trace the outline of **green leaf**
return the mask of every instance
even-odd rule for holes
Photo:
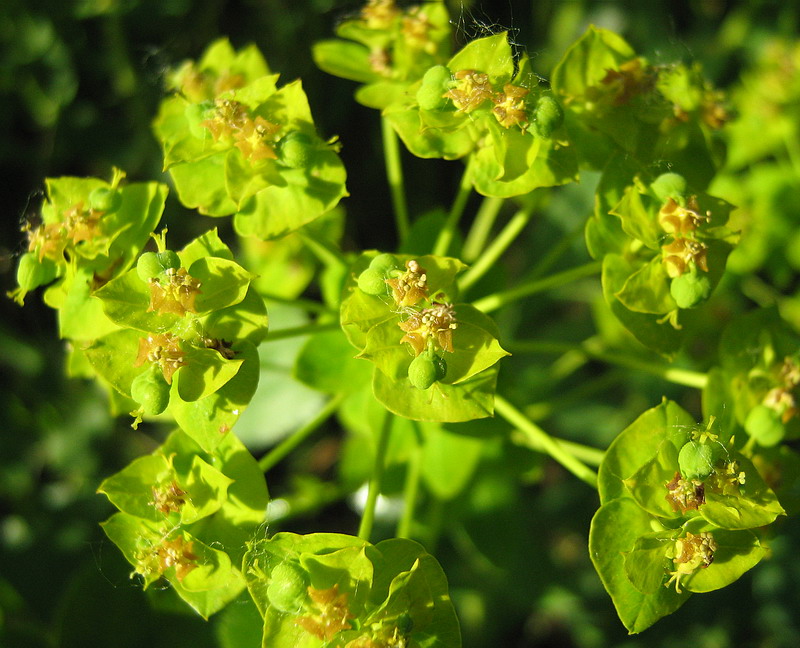
[[[751,461],[737,452],[731,459],[736,462],[737,470],[744,472],[745,482],[739,486],[738,493],[724,493],[707,487],[705,494],[706,503],[699,509],[701,514],[709,523],[724,529],[754,529],[771,524],[778,516],[786,514],[776,495],[767,485]]]
[[[355,358],[354,350],[341,330],[336,330],[312,335],[304,345],[296,361],[294,372],[296,378],[313,389],[332,394],[357,391],[370,384],[372,372],[370,365]]]
[[[170,330],[181,320],[180,316],[171,313],[147,312],[150,305],[150,289],[139,277],[135,269],[131,269],[126,273],[112,280],[94,293],[102,302],[103,309],[107,317],[118,325],[147,332],[162,333]]]
[[[685,590],[679,595],[674,588],[659,587],[651,594],[644,594],[636,588],[628,577],[625,567],[625,554],[633,550],[638,538],[653,532],[650,523],[651,517],[630,498],[623,498],[607,500],[593,517],[589,537],[589,550],[592,561],[605,588],[611,597],[620,619],[631,634],[642,632],[661,618],[674,612],[685,602],[690,594]],[[653,584],[648,581],[637,582],[647,588]]]
[[[417,110],[411,110],[404,106],[397,105],[388,107],[384,114],[408,150],[415,156],[426,159],[432,158],[452,160],[464,157],[472,151],[480,134],[480,130],[474,127],[468,116],[459,113],[449,112],[434,120],[432,116]]]
[[[631,551],[625,554],[624,561],[625,572],[632,585],[641,593],[647,595],[657,595],[665,585],[667,569],[672,563],[667,557],[667,552],[680,532],[676,530],[654,532],[641,536],[635,542]]]
[[[189,208],[195,208],[202,214],[215,217],[231,215],[237,211],[237,203],[230,198],[224,183],[227,151],[222,151],[199,161],[184,162],[172,165],[169,169],[180,203]]]
[[[200,282],[200,290],[195,300],[195,308],[198,313],[218,310],[239,303],[244,297],[249,286],[250,274],[243,268],[233,261],[216,257],[206,257],[196,260],[188,269],[189,274]]]
[[[198,325],[204,337],[222,341],[233,344],[239,341],[246,341],[254,345],[260,344],[267,335],[269,320],[265,304],[263,300],[251,285],[242,300],[234,305],[214,311],[197,319]]]
[[[615,69],[622,63],[635,57],[635,51],[618,35],[610,31],[591,26],[581,38],[572,45],[553,71],[551,78],[551,82],[555,92],[567,98],[575,98],[584,96],[588,88],[595,86],[605,77],[609,69]]]
[[[623,287],[628,278],[636,271],[636,267],[619,254],[608,254],[603,258],[602,283],[604,297],[615,316],[636,339],[647,347],[656,351],[667,358],[672,358],[680,349],[682,338],[681,331],[673,327],[667,319],[656,314],[636,312],[629,309],[615,296]]]
[[[253,236],[264,239],[276,238],[295,230],[334,208],[347,193],[345,186],[346,172],[338,155],[331,151],[322,150],[317,153],[311,166],[303,169],[285,169],[281,175],[286,184],[267,186],[259,191],[241,206],[234,219],[235,230],[242,236]]]
[[[661,404],[643,413],[614,440],[606,452],[598,473],[598,485],[601,503],[605,503],[617,498],[629,497],[629,492],[624,482],[633,475],[656,455],[663,441],[668,440],[678,449],[687,441],[695,424],[693,417],[675,403],[665,399]]]
[[[183,267],[189,268],[197,261],[202,258],[209,257],[216,257],[233,261],[233,254],[228,246],[219,237],[217,228],[213,228],[193,240],[180,251],[179,255]]]
[[[475,70],[486,73],[493,85],[500,85],[511,81],[514,71],[514,62],[507,32],[501,32],[492,36],[473,40],[465,46],[447,62],[447,67],[454,73],[461,70]]]
[[[474,476],[485,444],[483,439],[457,434],[436,424],[421,424],[425,440],[422,449],[421,473],[426,485],[433,495],[442,500],[451,500],[460,494]]]
[[[498,366],[494,365],[464,381],[453,385],[436,382],[430,389],[423,391],[415,388],[407,381],[396,381],[386,376],[380,369],[376,368],[373,375],[373,391],[376,398],[392,412],[400,416],[415,420],[439,422],[460,422],[492,416],[494,409],[494,396],[498,370]]]
[[[692,574],[681,580],[681,586],[692,592],[700,593],[713,591],[725,587],[737,580],[744,573],[756,565],[760,560],[766,556],[767,552],[760,544],[757,537],[751,532],[742,530],[736,531],[704,527],[712,533],[717,546],[713,556],[714,560],[712,564],[704,569],[699,569]]]
[[[196,401],[204,398],[217,391],[237,374],[243,362],[242,358],[226,359],[217,350],[190,346],[186,351],[184,359],[186,363],[176,374],[176,379],[178,394],[183,401]]]
[[[259,370],[258,352],[253,345],[242,340],[233,347],[239,359],[244,360],[236,375],[215,392],[198,400],[189,402],[178,400],[172,403],[170,411],[178,423],[205,451],[210,452],[225,438],[249,403],[258,384]]]
[[[86,357],[94,370],[115,389],[121,394],[129,396],[132,380],[147,368],[134,366],[138,356],[139,341],[142,336],[141,332],[131,329],[121,329],[97,339],[88,347],[84,350]]]
[[[362,83],[369,83],[377,80],[381,77],[373,70],[369,62],[369,49],[362,44],[338,39],[330,39],[314,43],[312,47],[312,54],[315,64],[322,70],[332,75]]]
[[[664,267],[661,257],[657,256],[642,265],[627,277],[623,285],[614,295],[626,309],[638,313],[661,315],[668,313],[677,309],[677,305],[670,293],[670,280]]]
[[[631,495],[648,513],[665,518],[675,518],[680,517],[681,513],[674,510],[666,498],[667,492],[666,485],[671,482],[678,470],[678,450],[672,440],[664,439],[660,444],[656,455],[628,478],[624,482]]]

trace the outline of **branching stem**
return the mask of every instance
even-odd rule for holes
[[[514,288],[489,295],[473,302],[473,306],[483,312],[488,313],[516,300],[525,297],[553,288],[568,284],[574,281],[600,273],[602,262],[594,261],[541,279],[529,280]]]
[[[517,212],[489,246],[485,250],[474,264],[464,274],[459,281],[459,285],[462,291],[466,291],[480,279],[489,270],[508,248],[529,222],[531,215],[531,211],[523,209]]]
[[[436,240],[433,251],[434,255],[442,256],[447,254],[453,239],[456,230],[472,190],[471,175],[472,157],[470,157],[463,173],[457,194],[452,205],[446,221]]]
[[[407,238],[410,226],[409,215],[405,195],[405,186],[398,137],[387,118],[383,116],[381,120],[385,167],[395,218],[398,236],[401,242]]]
[[[500,210],[506,199],[491,197],[485,197],[482,202],[471,227],[467,235],[463,248],[461,257],[465,262],[470,263],[474,262],[481,254],[486,245],[487,240]]]
[[[329,400],[317,414],[316,416],[279,444],[259,460],[259,466],[262,471],[266,473],[289,454],[311,435],[327,420],[335,413],[344,398],[343,394],[338,394]]]
[[[577,477],[592,487],[597,489],[597,474],[571,453],[562,441],[552,437],[526,417],[500,395],[495,395],[495,411],[508,422],[523,433],[530,441],[532,445],[539,448]]]
[[[392,414],[386,411],[379,435],[372,475],[368,485],[367,499],[358,532],[358,537],[364,540],[369,541],[373,526],[378,498],[380,494],[385,463],[385,458],[394,418]]]

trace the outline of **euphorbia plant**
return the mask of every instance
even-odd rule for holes
[[[158,224],[168,191],[163,183],[126,183],[123,171],[114,171],[111,180],[50,178],[40,226],[27,226],[28,250],[19,262],[17,299],[46,284],[45,301],[59,313],[59,334],[71,344],[71,372],[98,380],[107,390],[113,413],[131,416],[133,426],[158,420],[174,428],[162,446],[101,483],[99,490],[120,510],[102,525],[146,588],[164,580],[204,618],[244,599],[258,614],[262,645],[358,648],[461,646],[460,633],[444,572],[434,556],[412,538],[421,484],[445,501],[465,489],[479,461],[463,423],[496,417],[492,427],[505,432],[503,419],[524,434],[527,446],[550,456],[600,495],[588,542],[591,559],[627,630],[639,633],[683,604],[689,595],[726,587],[765,557],[764,530],[788,511],[781,499],[792,483],[791,450],[780,444],[796,435],[799,374],[796,338],[774,313],[732,323],[722,336],[721,366],[704,376],[669,367],[719,284],[739,234],[728,224],[733,206],[711,190],[718,163],[712,144],[729,117],[721,97],[692,65],[651,65],[616,34],[592,26],[563,56],[548,82],[535,73],[528,56],[514,57],[506,32],[478,38],[453,53],[446,8],[440,1],[400,8],[390,0],[370,0],[358,15],[338,26],[339,38],[314,45],[314,58],[324,71],[361,83],[355,98],[380,114],[399,243],[396,250],[350,250],[341,243],[341,210],[348,194],[338,138],[319,134],[300,81],[281,84],[254,45],[237,51],[223,38],[169,75],[168,92],[152,125],[175,196],[184,206],[211,217],[232,217],[235,236],[225,242],[215,228],[189,241],[178,241]],[[617,318],[626,346],[644,345],[664,358],[651,371],[703,391],[704,424],[668,398],[653,404],[605,450],[555,439],[498,392],[508,333],[489,315],[525,297],[599,274],[606,309]],[[297,443],[335,413],[356,439],[355,410],[369,429],[367,493],[358,534],[265,532],[269,498],[264,474],[292,448],[291,439],[257,461],[236,435],[236,426],[257,391],[264,341],[308,335],[293,369],[300,382],[331,397],[297,432]],[[599,177],[584,237],[594,261],[545,277],[509,281],[508,287],[473,297],[535,214],[540,197],[552,188],[578,182],[582,172]],[[444,218],[412,217],[406,205],[398,141],[417,157],[464,161],[459,193]],[[394,538],[374,539],[373,524],[387,464],[405,470],[404,510]],[[269,334],[266,304],[271,298],[298,299],[316,274],[322,301],[297,300],[319,318],[305,326]],[[485,198],[462,245],[459,224],[473,190]],[[507,225],[488,240],[504,201],[518,209]],[[465,451],[458,481],[441,456]]]

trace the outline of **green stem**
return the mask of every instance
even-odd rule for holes
[[[459,281],[459,286],[462,291],[466,291],[480,279],[494,264],[513,242],[529,222],[531,215],[531,211],[523,209],[517,212],[474,264],[464,274]]]
[[[455,234],[457,227],[470,195],[472,191],[471,170],[473,157],[470,156],[464,170],[459,186],[458,192],[452,205],[446,221],[436,240],[433,250],[433,254],[440,256],[447,254]]]
[[[597,489],[597,476],[595,472],[569,452],[563,442],[552,437],[526,417],[501,396],[495,395],[495,411],[508,422],[519,430],[529,439],[530,443],[540,448],[544,452],[557,461],[565,468],[577,477],[592,487]]]
[[[421,474],[422,456],[422,447],[418,428],[415,423],[414,427],[417,434],[416,442],[409,458],[407,472],[404,487],[404,509],[396,531],[396,537],[403,538],[411,538],[411,526],[413,522],[416,504],[418,498]]]
[[[485,246],[499,212],[506,199],[491,197],[485,197],[482,202],[467,236],[463,247],[461,256],[464,261],[468,263],[472,263],[479,257]]]
[[[301,427],[293,434],[287,438],[260,459],[258,463],[261,470],[266,473],[289,454],[311,435],[326,421],[335,413],[344,398],[344,394],[337,394],[326,403],[316,416]]]
[[[372,475],[368,487],[367,499],[357,535],[361,539],[369,541],[374,521],[376,507],[381,488],[385,461],[385,456],[394,418],[389,412],[385,412],[384,418],[379,435]]]
[[[397,231],[401,243],[406,240],[410,226],[408,210],[405,197],[405,188],[398,137],[387,118],[382,115],[381,122],[385,165],[392,203],[395,216]]]
[[[514,288],[489,295],[473,302],[474,307],[486,313],[496,310],[501,307],[518,299],[553,288],[568,284],[579,279],[591,276],[599,273],[601,269],[601,262],[595,261],[540,279],[529,280]]]
[[[673,367],[598,349],[591,339],[579,345],[569,343],[536,341],[512,343],[505,345],[513,353],[564,353],[577,351],[592,359],[598,360],[613,365],[645,372],[659,377],[669,382],[683,386],[699,389],[705,388],[708,380],[707,374],[690,370]]]
[[[533,279],[538,278],[546,272],[570,249],[576,238],[583,234],[585,226],[582,224],[566,235],[560,238],[558,243],[551,248],[536,264],[526,279]]]
[[[318,235],[307,228],[298,230],[298,234],[309,249],[326,267],[334,267],[338,266],[344,268],[349,266],[342,253],[333,243],[323,237]]]
[[[289,338],[336,330],[341,326],[338,321],[323,323],[313,323],[300,326],[270,331],[264,341],[266,343]]]

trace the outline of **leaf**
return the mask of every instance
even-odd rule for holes
[[[501,85],[510,81],[514,72],[514,62],[506,31],[487,37],[473,40],[465,46],[447,62],[447,66],[453,73],[463,70],[475,70],[486,73],[493,85]]]
[[[494,415],[494,397],[498,367],[495,365],[464,381],[453,385],[437,383],[427,390],[423,391],[415,388],[407,381],[396,381],[386,376],[380,369],[376,368],[373,375],[373,390],[376,398],[392,412],[400,416],[415,420],[439,422],[460,422]]]
[[[131,328],[146,332],[160,333],[168,331],[180,321],[181,317],[172,313],[148,312],[150,304],[150,291],[148,287],[139,277],[134,268],[126,273],[112,280],[93,294],[102,301],[103,309],[107,317],[120,326]]]
[[[626,309],[638,313],[662,315],[677,309],[677,305],[670,293],[670,280],[660,256],[656,256],[642,265],[627,277],[623,285],[614,295]]]
[[[237,374],[243,361],[241,358],[226,359],[217,350],[191,346],[186,350],[184,358],[185,363],[176,374],[176,378],[178,394],[183,401],[194,401],[204,398],[217,391]]]
[[[635,587],[628,577],[625,568],[625,554],[633,549],[638,538],[651,533],[650,516],[631,499],[625,497],[606,501],[592,519],[589,537],[589,550],[592,561],[616,609],[620,619],[631,635],[642,632],[658,620],[678,609],[688,598],[690,592],[677,593],[674,588],[661,587],[651,594],[644,594]]]
[[[322,70],[332,75],[362,83],[368,83],[378,80],[379,76],[372,68],[369,63],[369,50],[363,44],[337,39],[317,41],[312,47],[312,54],[315,64]]]
[[[234,218],[234,225],[240,236],[253,236],[263,239],[277,238],[295,230],[334,208],[342,197],[347,195],[345,184],[346,174],[342,162],[334,152],[322,150],[317,153],[311,167],[300,169],[286,169],[281,175],[286,184],[268,186],[260,190],[240,207]]]
[[[665,318],[655,314],[636,312],[629,309],[615,296],[623,287],[627,279],[635,271],[635,267],[621,256],[616,254],[607,254],[603,259],[602,280],[603,294],[606,301],[616,317],[635,338],[645,346],[670,359],[679,351],[682,340],[682,335],[680,330],[674,328]]]
[[[554,69],[551,76],[551,83],[556,93],[569,98],[582,97],[588,88],[595,86],[605,77],[609,69],[615,69],[622,63],[635,57],[635,52],[621,37],[610,31],[590,26],[580,39],[574,43]]]
[[[183,267],[190,268],[195,262],[202,258],[209,257],[216,257],[233,261],[233,254],[228,246],[219,237],[217,228],[213,228],[193,240],[180,251],[179,256]]]
[[[197,320],[204,337],[222,341],[233,344],[239,341],[246,341],[256,345],[260,344],[267,335],[269,320],[264,300],[250,285],[243,299],[235,304],[212,312],[202,317]]]
[[[190,162],[184,162],[172,165],[169,169],[180,203],[189,208],[195,208],[202,214],[215,217],[231,215],[236,212],[238,206],[229,196],[224,182],[227,151],[223,151],[201,160]]]
[[[675,518],[680,517],[681,513],[675,511],[666,498],[668,491],[666,485],[671,482],[679,468],[678,459],[678,450],[672,441],[664,439],[660,444],[656,455],[628,478],[624,480],[626,486],[637,503],[650,514],[665,518]]]
[[[422,424],[424,439],[422,450],[421,473],[426,485],[433,495],[442,500],[451,500],[460,494],[470,482],[474,475],[485,445],[483,439],[461,435],[435,424]]]
[[[357,391],[370,384],[372,372],[370,365],[354,357],[355,351],[341,330],[320,333],[312,336],[304,345],[297,359],[294,369],[294,374],[297,379],[314,389],[332,394]]]
[[[196,312],[200,313],[219,310],[239,303],[244,297],[249,286],[250,274],[243,268],[233,261],[216,257],[205,257],[194,261],[188,269],[189,274],[200,282],[200,290],[195,299],[195,306]]]
[[[668,440],[678,449],[687,441],[695,422],[693,417],[675,403],[665,399],[661,404],[644,412],[613,441],[606,452],[598,473],[598,485],[601,503],[605,503],[617,498],[629,497],[624,481],[630,477],[655,456],[662,442]]]
[[[134,366],[138,356],[139,341],[142,337],[142,333],[132,329],[121,329],[99,338],[84,350],[86,357],[94,370],[115,389],[121,394],[130,396],[130,390],[133,379],[145,370],[143,366]]]
[[[435,123],[429,123],[433,119],[417,110],[411,110],[406,106],[388,106],[384,114],[406,147],[413,155],[425,159],[437,158],[452,160],[464,157],[472,151],[480,134],[479,130],[473,127],[469,118],[460,113],[450,112],[446,113]]]
[[[732,458],[738,466],[736,470],[744,472],[745,482],[738,488],[739,492],[726,494],[707,487],[705,495],[706,503],[699,509],[701,514],[709,523],[724,529],[751,529],[769,525],[779,516],[786,514],[774,492],[767,485],[751,461],[737,452]]]
[[[172,404],[170,410],[177,422],[206,452],[210,452],[225,438],[249,403],[257,387],[259,374],[258,352],[252,344],[242,340],[234,348],[238,358],[243,360],[239,371],[217,391],[200,399],[188,402],[179,399]]]

